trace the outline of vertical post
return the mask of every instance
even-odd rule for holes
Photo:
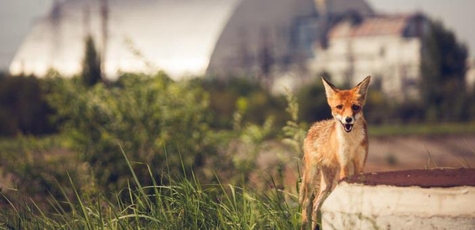
[[[105,81],[106,77],[106,67],[107,59],[106,61],[107,53],[108,33],[108,27],[109,11],[108,0],[101,0],[101,20],[102,26],[101,30],[102,34],[102,42],[100,58],[101,62],[102,77]]]
[[[61,56],[61,35],[60,30],[61,25],[60,23],[62,14],[61,11],[61,4],[59,0],[55,0],[53,3],[53,8],[50,14],[51,25],[52,29],[51,50],[50,56],[51,54],[49,68],[52,68],[59,71],[60,69],[60,65],[59,67],[58,61],[62,59]]]

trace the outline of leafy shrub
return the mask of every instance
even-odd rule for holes
[[[208,78],[203,80],[199,79],[196,80],[197,87],[203,88],[210,94],[210,109],[215,115],[212,127],[229,129],[233,128],[233,122],[236,109],[241,109],[240,114],[243,120],[251,123],[260,124],[264,123],[269,117],[273,117],[275,124],[280,125],[284,124],[288,117],[281,111],[285,111],[285,100],[283,96],[279,95],[272,95],[268,90],[264,88],[256,81],[243,77],[230,77],[226,80],[213,78]]]
[[[114,191],[125,186],[129,178],[125,177],[127,168],[122,159],[121,150],[128,152],[132,161],[142,162],[151,166],[154,172],[160,172],[176,173],[178,169],[183,168],[199,167],[203,162],[207,154],[213,154],[213,149],[210,142],[212,133],[208,126],[210,115],[208,108],[208,96],[201,88],[192,87],[186,82],[174,82],[161,72],[153,76],[146,76],[138,74],[125,74],[116,82],[112,85],[97,84],[90,88],[84,86],[79,78],[68,79],[60,78],[52,78],[49,83],[49,89],[52,93],[48,97],[48,101],[57,111],[56,120],[62,120],[62,132],[66,133],[71,139],[71,145],[76,151],[83,154],[82,159],[91,165],[99,183]],[[146,166],[137,168],[137,175],[144,180],[150,179]]]

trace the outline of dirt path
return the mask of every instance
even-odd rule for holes
[[[469,136],[440,136],[434,137],[412,136],[387,137],[373,138],[370,139],[370,149],[365,170],[367,172],[388,171],[414,169],[424,169],[427,165],[431,168],[441,168],[448,167],[452,168],[469,167],[475,168],[475,135]]]

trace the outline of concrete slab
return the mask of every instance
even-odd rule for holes
[[[331,229],[420,229],[475,229],[475,186],[432,187],[408,186],[397,186],[384,184],[380,185],[366,185],[362,183],[349,183],[343,180],[329,196],[323,204],[321,209],[322,215],[322,226],[324,230]]]

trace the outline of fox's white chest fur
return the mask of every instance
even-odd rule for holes
[[[353,131],[348,133],[344,131],[342,127],[338,125],[336,131],[339,145],[338,158],[341,167],[345,165],[349,166],[354,173],[354,167],[358,167],[352,164],[354,158],[364,159],[367,151],[366,146],[362,144],[366,139],[366,129],[363,124],[363,122],[357,122]]]

